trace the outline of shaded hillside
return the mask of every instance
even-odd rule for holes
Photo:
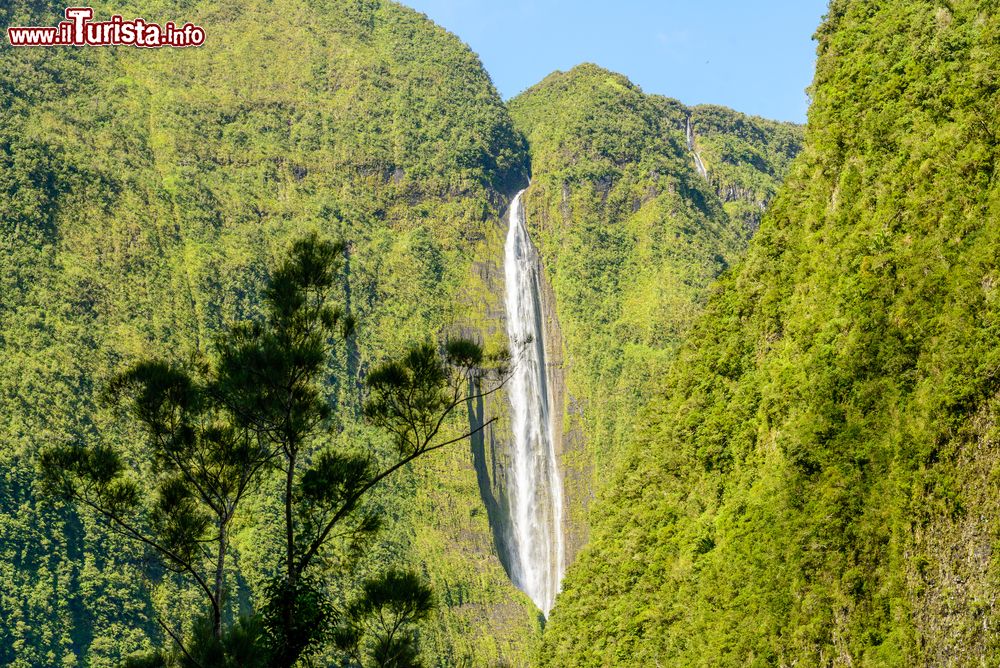
[[[676,101],[644,93],[624,77],[591,65],[582,65],[569,72],[556,72],[511,102],[511,112],[517,126],[529,140],[533,179],[526,197],[527,220],[551,284],[551,294],[543,295],[553,312],[548,328],[556,332],[549,344],[562,442],[566,500],[570,515],[570,557],[586,540],[588,502],[605,476],[651,385],[655,385],[669,363],[677,344],[701,309],[709,283],[742,253],[764,205],[769,202],[800,145],[800,127],[752,118],[718,107],[687,108]],[[687,127],[690,122],[695,148],[708,166],[708,179],[701,177],[688,144]]]
[[[356,336],[330,373],[330,396],[348,411],[343,438],[361,444],[380,441],[349,417],[358,408],[360,374],[388,353],[459,323],[482,325],[483,291],[471,269],[508,198],[526,174],[524,147],[478,59],[458,40],[414,12],[382,0],[207,2],[156,1],[97,5],[94,13],[203,24],[208,42],[200,49],[71,48],[0,50],[0,477],[0,664],[17,666],[112,665],[123,655],[163,639],[153,619],[155,603],[178,626],[193,613],[190,597],[165,573],[146,583],[141,550],[104,530],[90,514],[39,499],[34,462],[42,446],[106,440],[136,452],[143,439],[116,424],[96,400],[108,377],[141,357],[158,356],[182,360],[211,351],[213,334],[223,321],[257,315],[262,274],[295,238],[312,229],[351,241],[343,299],[359,324]],[[495,556],[468,450],[458,446],[395,481],[380,498],[388,525],[384,543],[369,556],[373,564],[413,563],[423,567],[439,597],[439,613],[422,635],[429,662],[522,661],[538,627],[528,601],[511,587]],[[240,571],[231,573],[231,611],[248,605],[273,565],[269,503],[262,500],[234,539]],[[60,18],[64,4],[14,1],[0,8],[3,25],[52,25]]]
[[[996,432],[1000,326],[1000,189],[997,185],[1000,21],[996,3],[834,0],[818,33],[819,55],[804,151],[739,265],[720,282],[646,410],[633,421],[628,457],[600,500],[591,545],[571,571],[544,635],[543,665],[883,666],[992,665],[998,653],[997,566],[994,549],[998,528]]]

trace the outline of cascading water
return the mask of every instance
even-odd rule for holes
[[[708,175],[707,170],[695,146],[695,137],[693,128],[690,121],[690,116],[687,120],[686,130],[688,150],[692,153],[695,161],[695,165],[698,172],[703,178],[708,179]]]
[[[505,248],[505,267],[507,328],[515,364],[508,388],[511,407],[512,451],[512,470],[509,494],[514,543],[511,558],[513,583],[530,597],[547,617],[552,606],[564,571],[564,551],[562,525],[562,490],[555,452],[545,358],[543,322],[540,301],[539,263],[537,253],[527,234],[521,191],[510,204],[509,227]]]

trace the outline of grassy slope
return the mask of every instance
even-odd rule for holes
[[[353,242],[346,292],[361,326],[351,355],[344,354],[331,371],[331,393],[350,411],[357,403],[357,375],[384,354],[457,322],[480,324],[485,299],[470,269],[483,252],[509,190],[523,177],[524,148],[478,59],[458,40],[412,12],[382,0],[247,2],[239,9],[227,3],[155,1],[95,6],[96,15],[141,15],[151,20],[189,20],[206,26],[208,43],[198,50],[66,49],[2,50],[0,81],[0,403],[0,664],[20,666],[107,665],[157,636],[147,584],[137,575],[140,552],[100,529],[90,515],[45,504],[35,495],[34,456],[47,443],[91,439],[111,433],[110,416],[94,403],[103,380],[132,361],[151,354],[182,358],[211,349],[212,333],[223,319],[253,315],[264,270],[297,234],[316,228]],[[441,613],[424,634],[430,661],[451,664],[465,660],[521,662],[537,627],[533,616],[494,558],[486,518],[468,511],[479,503],[468,452],[458,447],[396,482],[381,500],[394,520],[387,545],[372,556],[373,561],[414,560],[422,564],[440,595]],[[234,608],[258,587],[267,565],[268,508],[263,502],[240,538],[242,573]],[[0,9],[1,24],[55,23],[61,4],[16,2]],[[179,621],[192,609],[189,594],[159,580],[151,595]],[[118,430],[111,436],[137,451],[142,447],[136,434]]]
[[[740,257],[762,207],[770,200],[799,145],[802,133],[798,127],[749,117],[718,107],[687,108],[675,101],[645,94],[625,78],[589,64],[554,74],[511,102],[512,117],[529,140],[533,180],[526,199],[527,217],[553,289],[562,338],[564,396],[566,494],[570,512],[572,553],[583,544],[587,523],[587,505],[608,472],[648,388],[664,373],[680,340],[702,308],[708,284],[730,263]],[[697,174],[684,132],[689,117],[696,133],[696,145],[709,167],[709,182]]]
[[[996,183],[1000,59],[997,2],[953,2],[836,0],[818,34],[819,56],[805,150],[738,267],[722,280],[631,436],[630,455],[601,499],[592,545],[572,571],[544,636],[544,664],[557,665],[987,665],[996,658],[998,618],[994,605],[998,569],[992,551],[998,531],[996,429],[1000,327],[1000,190]]]

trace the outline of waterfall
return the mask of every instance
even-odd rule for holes
[[[508,233],[505,246],[505,270],[507,326],[514,366],[508,389],[511,413],[513,475],[509,479],[509,498],[514,541],[511,558],[513,583],[528,595],[547,617],[552,606],[564,571],[564,551],[562,525],[562,491],[555,450],[545,355],[543,322],[540,301],[540,266],[537,253],[527,234],[521,191],[510,204]]]
[[[695,146],[695,137],[693,128],[691,124],[690,117],[688,117],[686,127],[687,145],[688,149],[693,155],[695,163],[696,169],[701,176],[707,180],[708,180],[708,172]]]

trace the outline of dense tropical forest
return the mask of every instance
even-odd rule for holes
[[[569,574],[544,636],[543,665],[852,665],[885,666],[993,665],[998,655],[997,564],[998,494],[996,444],[998,231],[997,145],[1000,60],[998,6],[990,2],[837,2],[818,31],[819,55],[804,147],[741,261],[719,281],[668,370],[657,379],[628,434],[614,478],[595,504],[591,543]]]
[[[801,147],[802,129],[798,126],[750,117],[719,107],[686,107],[674,100],[645,94],[625,78],[592,65],[582,65],[567,73],[555,73],[510,102],[514,124],[527,137],[533,173],[526,208],[551,286],[553,328],[560,338],[549,347],[561,350],[563,362],[554,393],[562,399],[564,444],[563,475],[567,480],[568,524],[573,552],[586,541],[590,500],[622,448],[624,435],[702,307],[711,281],[742,256],[765,208]],[[692,148],[711,169],[706,179],[697,171]]]
[[[816,34],[818,58],[806,128],[645,93],[625,77],[588,63],[552,75],[505,103],[476,55],[455,36],[392,0],[151,0],[94,4],[95,15],[183,17],[205,27],[211,43],[197,49],[0,48],[0,665],[11,666],[883,666],[994,665],[999,654],[995,545],[1000,527],[995,418],[1000,346],[998,147],[1000,4],[992,0],[833,0]],[[534,502],[552,503],[565,575],[547,618],[528,595],[516,497],[525,493],[513,424],[529,347],[543,363],[533,371],[551,438],[559,485],[535,491]],[[525,260],[538,336],[516,341],[505,328],[512,230],[519,212],[533,244]],[[1,25],[54,25],[65,7],[49,0],[13,0],[0,7]]]
[[[490,255],[496,222],[511,190],[527,180],[524,144],[476,57],[458,40],[411,11],[383,2],[333,2],[319,10],[308,3],[266,1],[254,4],[158,3],[142,5],[148,15],[189,16],[212,28],[213,50],[70,49],[2,51],[2,243],[3,439],[0,493],[0,665],[116,665],[125,655],[171,644],[156,619],[183,630],[205,611],[189,580],[164,571],[148,550],[116,532],[90,508],[42,493],[38,459],[47,448],[102,444],[120,453],[131,466],[151,466],[147,431],[102,399],[112,379],[139,363],[154,360],[186,366],[218,363],[218,335],[235,324],[261,321],[268,279],[296,242],[311,232],[348,244],[331,297],[355,323],[352,334],[331,349],[322,387],[335,413],[325,444],[366,449],[382,457],[391,451],[390,435],[364,418],[365,377],[412,347],[475,331],[489,350],[502,345],[483,323],[492,297],[472,266]],[[464,443],[409,466],[378,488],[367,509],[380,511],[383,529],[347,574],[330,552],[321,567],[341,574],[328,591],[347,600],[368,576],[395,565],[421,571],[438,603],[420,636],[426,662],[445,665],[498,659],[522,664],[538,634],[538,620],[493,555],[491,534]],[[263,489],[246,497],[231,529],[225,612],[231,618],[255,608],[279,564],[278,495]],[[18,2],[0,9],[3,24],[46,24],[63,11],[56,3]],[[291,51],[254,35],[262,23],[299,45]],[[96,15],[110,15],[110,6],[95,6]]]

